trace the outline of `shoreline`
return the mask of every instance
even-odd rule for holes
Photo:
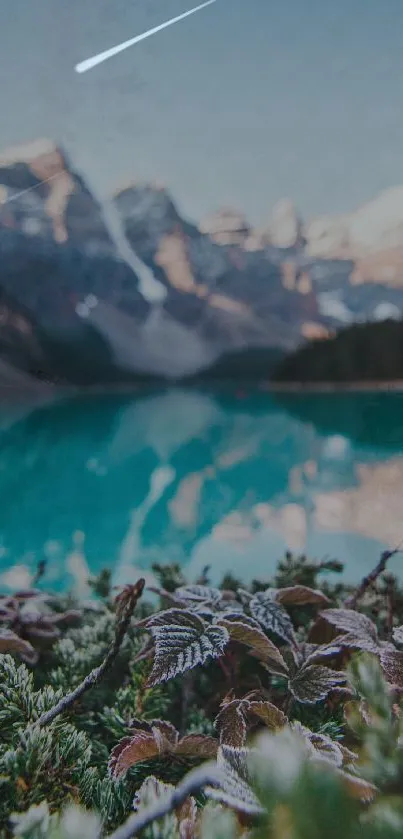
[[[16,386],[0,386],[0,405],[24,405],[35,404],[39,405],[68,398],[115,395],[114,394],[140,395],[147,392],[171,389],[184,390],[208,390],[214,393],[222,389],[241,392],[245,394],[252,391],[270,394],[288,394],[292,396],[327,394],[331,396],[352,393],[403,393],[403,379],[388,382],[370,381],[366,382],[334,383],[277,382],[239,379],[209,380],[194,382],[186,381],[130,383],[95,385],[82,387],[78,386],[59,386],[55,384],[38,382],[38,390]]]

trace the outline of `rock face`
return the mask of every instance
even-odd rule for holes
[[[350,253],[353,234],[362,243],[382,212],[371,206],[348,222],[326,220],[305,229],[291,202],[282,202],[275,210],[268,231],[253,231],[240,213],[226,209],[197,226],[183,218],[167,190],[157,185],[131,185],[120,191],[103,207],[73,167],[64,151],[50,141],[43,140],[0,154],[0,360],[34,381],[82,385],[150,379],[179,380],[199,376],[258,375],[268,378],[281,357],[298,349],[306,339],[322,339],[351,322],[401,316],[403,288],[403,242],[399,238],[399,191],[379,206],[392,208],[376,240],[384,249],[374,253],[362,249],[358,258]]]

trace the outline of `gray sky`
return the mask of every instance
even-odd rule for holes
[[[197,4],[195,0],[6,0],[0,6],[0,148],[46,135],[65,145],[73,160],[102,195],[130,179],[163,181],[170,189],[183,213],[196,219],[221,206],[230,205],[243,211],[253,223],[265,223],[275,201],[291,196],[306,217],[320,213],[349,211],[387,186],[403,184],[403,0],[219,0],[211,6],[83,75],[74,73],[74,64],[187,10]]]

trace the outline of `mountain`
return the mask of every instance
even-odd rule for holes
[[[0,359],[34,381],[73,385],[233,376],[270,377],[281,358],[296,352],[307,341],[331,337],[340,327],[359,321],[401,317],[403,291],[399,260],[403,245],[399,238],[399,191],[374,209],[373,205],[347,221],[334,220],[306,226],[290,201],[278,204],[266,229],[255,231],[240,212],[227,208],[197,225],[184,218],[167,189],[154,184],[129,184],[102,205],[60,147],[48,140],[40,140],[0,154]],[[352,240],[362,243],[381,215],[376,239],[384,251],[353,253]],[[330,240],[335,253],[325,251]],[[387,252],[389,272],[383,272]]]

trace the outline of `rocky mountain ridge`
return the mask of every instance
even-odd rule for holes
[[[259,355],[259,377],[264,370],[268,379],[280,358],[298,349],[307,339],[323,339],[342,326],[361,320],[374,320],[401,316],[403,300],[403,275],[397,255],[399,249],[398,224],[394,224],[395,238],[381,234],[382,243],[395,243],[396,278],[382,272],[382,257],[377,253],[377,275],[370,274],[375,257],[368,255],[360,261],[348,255],[313,255],[313,238],[290,202],[284,202],[275,210],[268,231],[254,231],[241,214],[227,210],[196,225],[183,218],[167,189],[153,185],[130,185],[116,193],[108,206],[102,206],[70,162],[65,151],[46,139],[0,154],[0,357],[34,379],[61,384],[85,384],[158,379],[176,381],[200,375],[236,375],[240,364],[246,375],[253,375]]]

